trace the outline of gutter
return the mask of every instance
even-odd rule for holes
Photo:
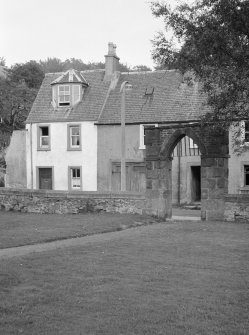
[[[31,167],[31,188],[33,191],[33,154],[32,139],[32,125],[33,125],[31,121],[30,126],[30,151]]]
[[[142,121],[130,122],[126,122],[126,125],[141,125],[139,124],[147,125],[145,124],[151,125],[152,123],[156,123],[159,125],[163,125],[158,128],[164,129],[163,128],[167,129],[184,127],[188,126],[192,126],[192,127],[201,125],[200,124],[200,120],[179,121],[158,121],[154,120],[152,121],[148,121],[144,122]],[[109,125],[119,125],[122,123],[118,122],[108,122],[102,123],[104,122],[98,123],[98,121],[93,124],[100,126]],[[168,125],[167,126],[163,126],[164,125]]]

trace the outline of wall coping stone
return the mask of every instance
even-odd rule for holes
[[[0,195],[30,195],[30,197],[38,197],[55,198],[86,199],[108,199],[106,198],[113,199],[137,199],[141,200],[145,199],[145,194],[137,192],[119,192],[111,193],[113,192],[90,191],[66,191],[44,190],[21,189],[11,188],[4,188],[0,187]]]
[[[229,195],[225,195],[225,202],[231,202],[244,203],[248,203],[249,205],[249,194],[227,194]]]

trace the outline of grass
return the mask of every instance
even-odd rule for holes
[[[0,261],[0,333],[5,335],[12,334],[48,334],[119,335],[123,334],[134,335],[172,334],[177,335],[208,335],[212,334],[245,335],[249,333],[249,261],[249,225],[243,224],[185,222],[170,224],[157,224],[128,230],[117,234],[117,238],[106,242],[99,242],[80,247],[68,248]]]
[[[75,237],[78,237],[121,230],[142,225],[149,224],[156,221],[150,217],[128,214],[127,215],[103,213],[101,214],[64,215],[48,214],[32,214],[0,211],[0,249],[38,243],[47,242]]]

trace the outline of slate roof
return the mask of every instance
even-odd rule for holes
[[[200,114],[207,112],[203,105],[205,98],[200,92],[200,84],[196,83],[189,85],[178,71],[173,70],[165,71],[142,72],[132,73],[121,73],[115,88],[110,90],[110,82],[105,82],[104,79],[105,70],[94,70],[90,71],[81,71],[80,76],[85,79],[89,86],[85,88],[82,101],[72,108],[68,106],[56,108],[52,106],[52,85],[57,80],[64,80],[63,73],[51,73],[46,75],[27,119],[26,123],[35,122],[74,121],[96,121],[97,124],[116,124],[120,123],[121,100],[120,88],[123,81],[128,81],[132,86],[132,90],[126,93],[126,123],[163,123],[185,121],[195,121],[200,119]]]
[[[110,84],[103,81],[105,70],[95,70],[93,71],[84,71],[83,74],[86,81],[88,82],[89,86],[85,88],[85,91],[83,95],[82,101],[72,108],[70,106],[55,108],[52,105],[52,88],[51,83],[64,73],[50,73],[46,74],[26,122],[26,123],[37,122],[71,121],[96,121],[98,117],[106,96]]]
[[[98,121],[98,124],[109,124],[120,123],[120,112],[121,108],[120,87],[123,81],[127,81],[132,85],[132,89],[126,93],[126,103],[125,107],[126,113],[126,123],[157,123],[172,122],[196,120],[200,120],[200,115],[206,111],[203,105],[205,98],[200,91],[200,84],[196,82],[192,85],[183,80],[183,76],[176,70],[161,71],[130,73],[121,73],[116,89],[111,92],[104,109]]]

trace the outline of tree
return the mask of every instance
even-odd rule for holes
[[[143,72],[152,71],[151,68],[150,68],[145,65],[136,65],[138,66],[134,66],[132,69],[132,71],[139,72]]]
[[[66,71],[73,68],[74,69],[80,71],[87,70],[88,68],[89,67],[85,64],[83,62],[81,59],[69,58],[71,59],[66,59],[63,63],[62,61],[63,67],[63,71]]]
[[[33,88],[29,88],[24,82],[18,83],[13,82],[8,79],[0,79],[0,131],[11,134],[15,130],[24,128],[24,123],[33,103],[36,96],[38,90]]]
[[[163,65],[167,68],[176,68],[183,72],[190,70],[203,84],[203,89],[207,95],[207,102],[211,108],[211,112],[204,117],[203,122],[208,122],[212,124],[218,124],[223,127],[229,126],[233,120],[248,119],[249,105],[249,22],[249,0],[198,0],[192,5],[184,3],[177,6],[173,11],[167,3],[152,2],[152,11],[155,16],[164,18],[166,33],[172,33],[173,37],[167,37],[168,35],[161,33],[156,36],[153,42],[153,57],[158,65]]]
[[[0,57],[0,66],[5,66],[6,65],[6,61],[4,57]]]
[[[12,66],[9,72],[9,77],[11,81],[18,84],[19,83],[25,82],[29,89],[30,88],[39,88],[44,77],[44,73],[40,65],[35,61],[32,60],[28,62],[23,64],[16,64]]]
[[[41,68],[44,73],[49,73],[64,72],[72,68],[79,71],[91,70],[100,69],[104,69],[105,67],[105,63],[103,62],[91,62],[85,63],[80,59],[71,58],[64,61],[61,60],[57,58],[48,58],[44,61],[40,60],[39,64]],[[119,70],[122,72],[129,72],[133,70],[126,64],[120,63]]]
[[[55,57],[52,58],[48,57],[45,61],[40,60],[39,63],[44,73],[50,73],[63,72],[63,62],[59,59]]]

